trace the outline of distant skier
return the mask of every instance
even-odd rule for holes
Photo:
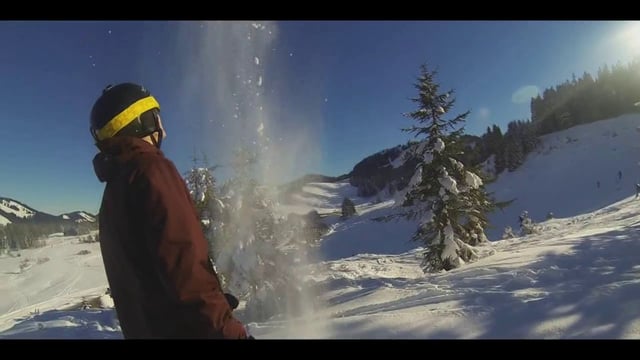
[[[618,180],[621,180],[622,178],[622,173],[621,169],[618,173]]]
[[[130,83],[106,87],[93,106],[90,117],[90,131],[100,152],[93,159],[94,170],[99,180],[106,183],[99,214],[100,245],[105,269],[120,326],[125,339],[140,338],[204,338],[245,339],[250,338],[243,324],[232,315],[232,308],[237,305],[237,299],[224,295],[215,269],[209,264],[208,247],[196,211],[183,179],[173,163],[159,149],[166,135],[159,115],[160,107],[155,98],[142,86]]]

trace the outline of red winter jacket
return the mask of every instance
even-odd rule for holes
[[[98,145],[101,151],[94,159],[94,168],[100,181],[106,183],[99,215],[100,244],[105,268],[124,338],[215,338],[242,339],[247,337],[244,326],[234,317],[220,286],[218,278],[208,261],[208,244],[204,237],[194,205],[182,178],[172,162],[166,158],[160,150],[143,140],[131,137],[116,137],[105,140]]]

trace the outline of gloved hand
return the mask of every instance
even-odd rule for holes
[[[229,293],[226,293],[224,294],[227,301],[232,310],[236,309],[237,308],[239,304],[239,300],[233,295]]]

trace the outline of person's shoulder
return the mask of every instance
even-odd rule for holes
[[[179,176],[177,169],[172,161],[166,157],[160,152],[149,152],[147,153],[143,153],[136,157],[134,166],[135,168],[135,172],[138,177],[151,178],[157,177],[160,174]]]

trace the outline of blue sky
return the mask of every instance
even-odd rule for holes
[[[0,79],[0,155],[0,196],[13,198],[40,210],[55,214],[75,210],[98,211],[104,185],[96,180],[91,162],[96,150],[88,131],[88,116],[91,106],[105,85],[127,81],[138,82],[149,88],[161,104],[163,120],[169,135],[162,148],[182,173],[190,167],[193,153],[205,153],[212,164],[228,164],[233,146],[255,140],[260,121],[274,162],[289,162],[284,179],[310,172],[337,175],[347,173],[363,156],[407,141],[411,136],[399,130],[411,123],[402,114],[413,110],[414,83],[420,64],[427,63],[440,71],[437,79],[444,89],[456,89],[457,112],[472,110],[467,122],[467,133],[480,134],[493,122],[505,128],[507,121],[530,118],[528,95],[587,71],[594,75],[600,65],[628,61],[640,52],[640,25],[632,22],[479,22],[457,21],[447,22],[371,21],[218,23],[188,22],[4,22],[0,22]],[[229,171],[222,168],[219,177],[228,176]]]

